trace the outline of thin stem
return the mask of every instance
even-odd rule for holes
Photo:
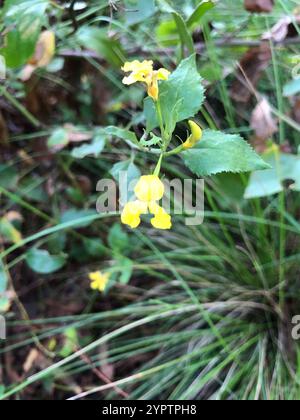
[[[36,127],[40,127],[42,125],[41,124],[29,111],[12,96],[7,90],[4,86],[0,86],[0,94],[1,94],[23,115],[30,123]]]

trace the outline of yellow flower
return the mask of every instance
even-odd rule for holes
[[[124,208],[122,213],[121,218],[122,223],[128,225],[132,228],[134,229],[138,227],[139,226],[141,222],[141,218],[140,218],[142,214],[146,214],[148,209],[147,204],[139,201],[133,201],[135,202],[130,202],[126,204]]]
[[[168,80],[170,73],[167,69],[162,68],[156,71],[153,68],[153,61],[148,61],[146,60],[142,62],[136,60],[132,62],[126,62],[122,68],[125,73],[132,73],[123,79],[123,84],[130,85],[139,82],[145,83],[147,85],[147,89],[148,95],[156,101],[158,100],[159,91],[158,82],[160,80]]]
[[[134,191],[136,196],[140,201],[147,202],[157,201],[161,200],[164,194],[165,188],[164,190],[164,185],[158,176],[152,175],[142,176],[136,186]]]
[[[192,148],[201,140],[202,136],[202,129],[194,122],[190,120],[189,123],[189,124],[191,131],[192,134],[191,134],[183,145],[184,150],[185,149],[189,149]]]
[[[97,272],[91,273],[90,272],[89,277],[91,281],[91,288],[94,290],[99,290],[100,292],[104,292],[109,281],[110,277],[110,273],[103,273],[99,271]]]
[[[161,229],[169,229],[172,227],[171,216],[161,207],[156,202],[162,199],[165,190],[164,185],[157,175],[149,175],[147,176],[142,176],[137,184],[135,188],[135,194],[138,200],[126,204],[123,210],[121,217],[122,223],[128,225],[134,229],[140,225],[141,221],[141,215],[150,213],[155,216],[150,220],[154,228]]]

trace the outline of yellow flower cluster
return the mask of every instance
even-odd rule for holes
[[[97,290],[101,292],[104,292],[109,281],[110,277],[110,273],[103,273],[99,271],[97,272],[91,273],[90,272],[89,277],[91,281],[91,287],[93,290]]]
[[[151,220],[152,226],[157,229],[171,229],[172,226],[171,217],[157,202],[162,199],[165,191],[164,185],[157,175],[150,175],[146,176],[142,176],[134,189],[137,200],[126,204],[123,210],[121,218],[123,224],[129,225],[133,229],[137,228],[141,222],[141,215],[150,213],[154,216]]]
[[[148,95],[156,101],[158,100],[159,92],[158,80],[168,80],[170,73],[167,69],[161,68],[156,71],[153,68],[153,61],[148,61],[146,60],[142,62],[136,60],[132,62],[126,62],[122,68],[125,73],[130,73],[130,75],[123,78],[123,84],[127,85],[131,85],[137,82],[141,82],[146,84],[147,88]]]

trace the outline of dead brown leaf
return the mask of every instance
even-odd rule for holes
[[[275,42],[279,43],[283,41],[287,38],[291,38],[297,36],[298,34],[296,30],[295,29],[294,24],[295,20],[299,25],[300,23],[300,16],[294,16],[293,18],[290,16],[285,16],[276,23],[271,29],[271,30],[265,33],[262,38],[264,40],[271,40]]]
[[[236,79],[233,83],[231,91],[231,95],[234,100],[238,102],[247,103],[250,99],[253,93],[253,91],[262,75],[263,71],[267,68],[271,60],[272,56],[270,45],[266,42],[262,42],[262,43],[259,47],[251,48],[242,58],[239,65],[239,69],[237,74]]]
[[[75,142],[73,143],[88,141],[92,139],[93,135],[91,132],[84,131],[86,132],[81,131],[77,128],[71,124],[66,123],[64,126],[68,133],[68,142],[70,143]]]
[[[244,5],[245,3],[245,9],[250,12],[257,13],[271,12],[273,8],[274,4],[274,0],[245,0]]]
[[[262,140],[262,141],[270,139],[278,130],[278,126],[277,121],[273,118],[271,108],[267,98],[262,98],[253,111],[251,118],[251,128],[255,131],[255,135],[257,140]]]
[[[50,63],[53,58],[55,51],[55,36],[54,32],[50,31],[45,31],[41,33],[40,37],[36,46],[35,52],[23,70],[21,77],[22,81],[28,81],[31,77],[33,73],[36,69],[42,67],[46,67]]]

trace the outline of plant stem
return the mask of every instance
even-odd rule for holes
[[[0,86],[0,94],[1,94],[23,115],[30,123],[36,127],[40,127],[42,125],[41,124],[29,111],[12,96],[7,90],[4,86]]]

